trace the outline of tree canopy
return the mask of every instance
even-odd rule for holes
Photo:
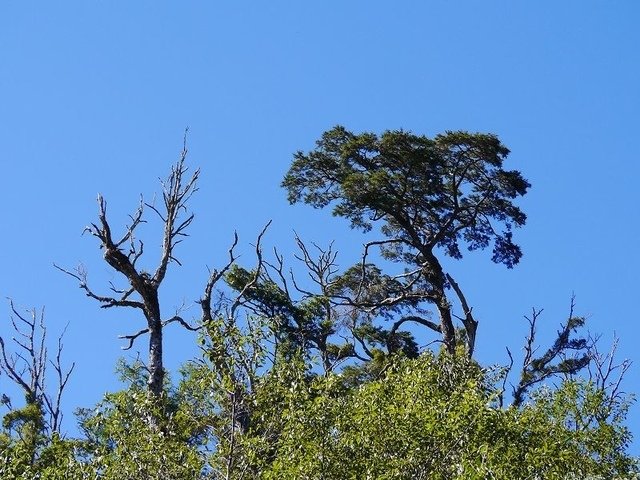
[[[512,201],[524,195],[530,185],[519,172],[502,168],[509,151],[495,135],[448,132],[432,139],[402,131],[388,131],[379,136],[371,133],[355,134],[342,127],[336,127],[323,134],[315,149],[307,154],[298,151],[283,183],[291,203],[303,201],[319,209],[333,204],[333,214],[348,219],[353,227],[369,231],[375,223],[395,247],[384,251],[389,258],[413,262],[427,260],[437,246],[456,259],[462,258],[461,244],[472,250],[492,247],[492,261],[512,267],[519,262],[522,252],[513,241],[511,229],[525,225],[526,216]]]
[[[461,260],[464,250],[492,249],[492,261],[514,267],[523,253],[513,239],[513,229],[524,225],[527,217],[514,202],[531,187],[519,171],[502,169],[509,152],[494,135],[448,132],[432,139],[402,131],[355,134],[338,127],[324,133],[311,153],[298,152],[283,182],[291,202],[305,202],[318,209],[329,206],[355,228],[373,233],[376,226],[383,237],[365,242],[360,262],[342,269],[334,245],[323,247],[297,239],[297,271],[276,247],[270,257],[263,250],[268,223],[254,241],[255,263],[242,265],[236,252],[238,235],[198,293],[199,317],[189,324],[180,316],[161,318],[159,288],[175,258],[174,251],[194,217],[185,213],[200,172],[186,176],[186,147],[163,186],[163,209],[142,201],[121,238],[112,237],[104,199],[99,198],[99,221],[88,229],[100,242],[106,263],[124,276],[125,288],[110,287],[115,296],[103,296],[88,287],[84,269],[61,270],[79,281],[82,292],[105,308],[130,307],[142,311],[147,327],[123,337],[130,348],[141,336],[150,335],[149,362],[123,361],[117,366],[124,389],[107,393],[99,404],[75,412],[81,433],[68,439],[61,429],[60,400],[72,370],[63,368],[61,336],[53,362],[46,354],[44,317],[23,314],[12,305],[13,343],[0,334],[0,369],[25,395],[20,406],[3,393],[0,408],[5,408],[0,433],[0,476],[6,480],[59,479],[135,480],[158,478],[182,480],[317,479],[494,479],[639,478],[640,464],[628,451],[632,436],[624,422],[632,400],[620,386],[630,363],[602,353],[596,339],[584,333],[585,319],[574,314],[574,303],[551,344],[545,348],[536,337],[540,310],[531,310],[520,369],[509,349],[505,365],[483,365],[473,358],[477,325],[468,296],[441,263],[441,254]],[[173,377],[163,368],[164,327],[175,322],[194,332],[199,352]],[[162,226],[160,263],[152,276],[136,266],[145,242],[134,235],[146,208],[156,213]],[[422,347],[420,337],[426,333],[439,335],[439,341]],[[50,385],[45,369],[52,367],[58,384]],[[406,328],[409,323],[425,328],[421,334]],[[370,254],[377,246],[381,257]]]
[[[332,205],[334,215],[348,219],[352,227],[368,231],[378,224],[384,238],[376,243],[385,258],[408,265],[399,285],[400,294],[389,298],[383,304],[422,300],[432,303],[437,307],[440,317],[440,326],[431,328],[440,332],[450,354],[456,349],[455,325],[445,288],[453,286],[463,306],[463,323],[469,355],[473,353],[477,324],[460,289],[451,276],[444,271],[435,250],[457,259],[462,258],[463,247],[469,250],[492,248],[492,260],[511,268],[519,262],[522,252],[513,239],[513,229],[524,225],[527,217],[513,201],[526,193],[530,185],[518,171],[502,169],[509,151],[495,135],[463,132],[447,132],[432,139],[403,131],[388,131],[379,136],[372,133],[355,134],[339,126],[324,133],[310,153],[298,152],[282,184],[288,193],[289,202],[296,203],[302,201],[316,208]]]

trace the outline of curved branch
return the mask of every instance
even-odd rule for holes
[[[415,315],[409,315],[411,316],[406,316],[395,322],[389,332],[390,335],[394,335],[397,331],[401,325],[407,322],[411,322],[420,324],[436,332],[441,333],[442,329],[441,325],[431,321]]]

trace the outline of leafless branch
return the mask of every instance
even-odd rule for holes
[[[0,336],[0,368],[24,393],[28,403],[39,405],[44,416],[45,428],[50,432],[59,432],[62,418],[61,405],[62,395],[75,366],[74,362],[66,372],[62,365],[63,337],[66,330],[58,337],[56,354],[54,360],[49,360],[46,344],[47,330],[44,320],[44,308],[39,312],[35,309],[28,311],[28,317],[18,310],[12,300],[8,300],[11,312],[11,323],[15,334],[23,341],[13,336],[12,341],[18,348],[10,354],[4,339]],[[56,371],[57,383],[55,394],[48,390],[49,386],[46,376],[48,364]],[[3,403],[10,405],[8,397],[6,402],[3,397]]]
[[[498,403],[499,407],[502,408],[504,404],[504,395],[506,391],[506,384],[508,380],[509,376],[514,364],[514,359],[512,354],[509,348],[507,346],[506,350],[509,358],[509,362],[508,365],[502,368],[502,374],[501,372],[502,379],[501,386],[497,393]]]
[[[230,309],[230,318],[234,318],[237,308],[245,303],[246,293],[255,286],[259,279],[264,266],[262,248],[261,242],[264,235],[271,224],[273,220],[269,220],[257,237],[256,243],[254,247],[256,256],[256,268],[254,269],[254,273],[251,279],[236,296]]]
[[[603,353],[598,348],[599,338],[590,337],[589,342],[591,346],[589,352],[591,360],[588,366],[588,379],[594,383],[596,387],[604,392],[607,397],[607,405],[609,409],[624,399],[625,395],[621,388],[623,380],[632,364],[631,360],[625,359],[618,361],[616,357],[620,338],[615,335],[609,351]]]
[[[68,326],[68,323],[61,335],[58,338],[55,360],[50,361],[50,364],[54,369],[56,373],[57,381],[58,386],[55,393],[55,398],[51,399],[50,395],[44,395],[44,399],[46,406],[51,418],[51,427],[52,431],[59,431],[63,417],[60,407],[62,396],[70,377],[75,367],[75,362],[72,363],[70,368],[65,372],[61,367],[61,355],[64,347],[63,346],[62,340]]]
[[[293,256],[298,260],[304,263],[307,268],[308,275],[312,282],[316,284],[325,290],[331,279],[338,271],[336,264],[338,252],[333,250],[333,241],[326,249],[322,248],[315,243],[312,243],[313,247],[317,250],[318,254],[317,258],[312,255],[306,245],[296,233],[295,240],[300,253]],[[314,295],[307,292],[303,292],[309,295]]]
[[[133,344],[137,338],[147,333],[149,333],[149,328],[144,328],[133,334],[129,335],[119,335],[118,338],[121,339],[128,340],[129,344],[125,347],[121,347],[123,351],[124,350],[128,350],[132,348]]]
[[[203,297],[199,300],[203,316],[203,323],[206,323],[212,320],[211,305],[212,307],[212,297],[213,289],[224,276],[229,269],[234,265],[237,258],[235,254],[235,249],[238,243],[238,237],[237,232],[234,232],[234,238],[231,246],[228,251],[229,261],[220,269],[215,269],[210,272],[209,278],[205,286]]]
[[[137,301],[128,300],[129,296],[136,290],[132,287],[127,290],[117,290],[111,284],[111,289],[116,293],[122,294],[120,298],[98,295],[92,290],[90,288],[87,283],[87,274],[82,266],[77,267],[75,271],[71,271],[54,264],[55,268],[77,280],[80,288],[85,291],[86,296],[94,299],[101,303],[101,308],[122,307],[128,307],[144,309],[144,303]]]
[[[163,327],[171,323],[178,322],[181,326],[190,331],[199,331],[201,328],[201,326],[194,327],[190,325],[180,317],[179,316],[175,316],[170,319],[164,321],[163,323]]]
[[[126,227],[126,230],[122,237],[119,241],[115,242],[115,247],[118,248],[126,242],[130,242],[133,250],[134,240],[134,232],[138,225],[142,223],[147,223],[143,220],[144,206],[144,202],[141,195],[138,208],[134,214],[130,215],[131,223],[130,225]],[[106,203],[103,199],[101,202],[102,208],[100,209],[104,211],[104,222],[106,222]],[[137,255],[136,254],[134,249],[133,256]],[[102,217],[100,221],[103,221]]]
[[[287,296],[291,298],[291,294],[289,289],[288,280],[284,270],[285,266],[284,261],[284,256],[278,252],[277,248],[274,246],[273,251],[275,259],[275,264],[264,259],[264,264],[272,270],[277,275],[281,287],[284,291]],[[293,274],[292,270],[289,270],[289,275],[292,281],[295,289],[297,289],[295,278]]]
[[[425,326],[434,331],[440,333],[441,331],[441,326],[438,324],[427,319],[420,317],[416,315],[409,315],[403,317],[394,323],[392,327],[389,331],[390,335],[394,335],[402,324],[409,322],[416,323]]]
[[[185,164],[186,157],[188,152],[185,144],[179,160],[173,167],[167,180],[162,182],[164,207],[165,211],[164,220],[164,230],[161,259],[152,280],[156,284],[160,284],[164,278],[168,265],[172,261],[177,261],[173,254],[173,250],[177,244],[181,242],[180,237],[186,236],[185,231],[195,218],[193,214],[188,215],[186,219],[180,221],[179,216],[182,211],[186,211],[186,203],[197,190],[196,184],[201,170],[197,169],[187,181],[182,180],[188,170]]]

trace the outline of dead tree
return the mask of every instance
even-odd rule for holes
[[[176,315],[166,321],[162,319],[158,292],[167,272],[169,264],[173,262],[180,264],[175,255],[174,249],[187,235],[186,231],[195,216],[187,211],[187,202],[197,190],[198,169],[189,177],[187,173],[188,169],[185,165],[187,150],[185,142],[180,158],[172,168],[168,178],[161,182],[163,189],[161,207],[141,200],[137,211],[130,216],[131,222],[121,237],[114,237],[107,215],[107,205],[102,195],[98,196],[99,213],[98,222],[86,227],[85,231],[97,238],[104,253],[104,260],[117,272],[124,276],[129,285],[122,290],[112,285],[110,295],[100,295],[88,286],[86,270],[81,266],[73,271],[58,268],[77,280],[81,289],[85,291],[86,295],[98,301],[102,308],[123,307],[141,310],[146,321],[146,327],[132,334],[119,336],[129,342],[124,349],[130,349],[137,338],[145,334],[149,334],[148,358],[148,390],[152,396],[158,397],[162,394],[164,377],[163,358],[163,329],[168,323],[179,322],[183,327],[193,330],[182,318]],[[151,209],[164,224],[160,259],[153,275],[139,267],[138,263],[144,252],[144,242],[135,236],[136,228],[145,221],[143,215],[145,207]]]
[[[75,366],[74,362],[68,370],[63,369],[61,358],[63,349],[63,341],[64,331],[58,338],[54,357],[50,358],[47,346],[47,330],[44,319],[44,309],[40,310],[33,309],[23,313],[17,309],[10,299],[12,338],[8,345],[4,338],[0,335],[0,370],[23,392],[25,399],[25,409],[16,409],[7,395],[3,393],[0,403],[4,404],[10,411],[5,418],[5,423],[17,422],[24,426],[17,433],[28,447],[33,461],[35,457],[38,436],[59,433],[63,416],[61,409],[61,398]],[[53,388],[47,377],[49,367],[53,368],[57,385]]]
[[[606,402],[609,409],[612,409],[613,405],[624,401],[627,395],[622,389],[622,382],[632,363],[630,359],[617,360],[617,351],[620,338],[614,335],[613,341],[608,352],[601,351],[598,346],[601,337],[590,338],[590,352],[591,361],[588,366],[588,379],[600,390],[606,393]]]

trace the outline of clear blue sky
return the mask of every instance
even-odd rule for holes
[[[288,205],[279,183],[297,149],[309,149],[323,131],[338,123],[357,131],[402,128],[429,135],[456,129],[496,133],[512,151],[507,167],[521,170],[534,186],[521,205],[530,217],[527,226],[516,234],[526,256],[512,272],[492,264],[486,255],[476,254],[449,265],[480,319],[478,355],[485,362],[506,362],[505,345],[517,351],[527,330],[522,318],[533,306],[545,309],[543,328],[552,333],[566,316],[572,291],[577,295],[577,313],[589,316],[591,330],[609,340],[615,331],[621,338],[620,356],[640,361],[636,344],[640,331],[638,316],[638,140],[640,101],[640,3],[633,1],[510,1],[406,2],[402,1],[230,2],[84,1],[58,2],[3,2],[0,6],[0,219],[0,294],[24,306],[46,306],[51,336],[69,324],[64,358],[78,362],[65,401],[68,428],[73,430],[72,408],[93,405],[105,391],[119,388],[112,372],[122,344],[116,336],[143,327],[137,312],[101,310],[51,264],[72,267],[83,261],[97,290],[115,277],[103,263],[95,239],[81,235],[84,226],[96,218],[95,196],[101,191],[108,200],[113,224],[123,225],[142,193],[149,199],[180,151],[184,127],[189,126],[190,165],[202,167],[200,190],[191,204],[197,216],[189,238],[177,251],[185,266],[172,269],[162,292],[164,313],[169,316],[183,301],[189,306],[200,296],[209,266],[221,265],[235,228],[246,247],[267,220],[274,220],[265,244],[278,245],[290,256],[293,228],[304,238],[324,244],[334,238],[345,267],[355,260],[363,238],[326,212]],[[167,362],[172,369],[194,354],[193,338],[171,326],[166,333]],[[627,377],[626,389],[640,393],[638,364]],[[159,244],[152,224],[146,227],[148,254]],[[629,419],[634,432],[640,436],[638,406]],[[7,334],[8,311],[5,307],[0,332]],[[193,307],[184,315],[195,318],[198,309]],[[0,377],[0,391],[6,388],[6,377]],[[145,353],[144,340],[136,348]]]

